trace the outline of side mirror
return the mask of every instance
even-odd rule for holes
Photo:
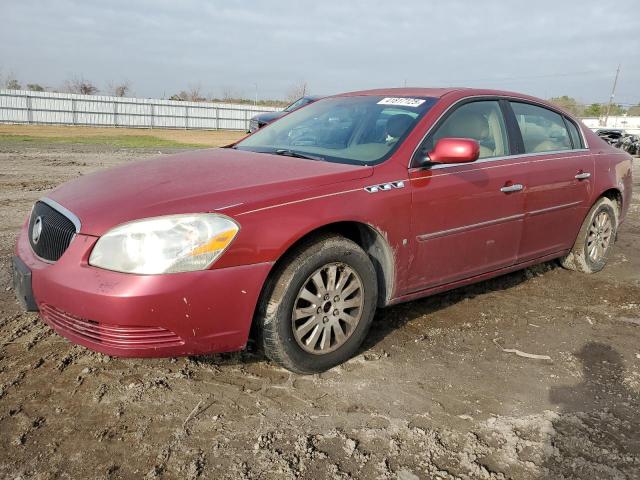
[[[464,163],[476,161],[479,157],[480,151],[480,146],[477,140],[465,138],[443,138],[438,140],[433,150],[428,153],[428,161],[435,163],[449,164],[450,163]]]

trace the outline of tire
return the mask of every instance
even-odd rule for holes
[[[375,270],[368,256],[356,243],[341,236],[326,235],[304,243],[291,252],[270,277],[259,305],[257,322],[261,329],[259,341],[266,356],[279,365],[293,372],[307,374],[323,372],[351,358],[357,351],[367,334],[375,313],[377,302],[377,280]],[[341,331],[344,338],[338,337]],[[332,285],[331,278],[336,279]]]
[[[571,252],[559,260],[564,268],[585,273],[596,273],[603,269],[606,264],[616,239],[618,222],[618,206],[608,198],[602,197],[592,207],[584,221]],[[596,248],[595,254],[593,248],[594,243],[602,248]],[[598,224],[604,219],[605,225]]]

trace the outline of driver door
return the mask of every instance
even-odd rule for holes
[[[472,277],[512,265],[516,262],[523,228],[524,214],[524,187],[526,164],[515,157],[511,157],[506,125],[499,100],[484,100],[464,103],[440,121],[424,142],[423,151],[430,151],[439,139],[451,137],[475,139],[480,143],[480,157],[476,162],[461,164],[432,164],[426,167],[409,169],[412,193],[412,240],[415,246],[413,259],[409,267],[408,291],[418,291]]]

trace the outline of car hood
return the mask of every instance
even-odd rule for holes
[[[256,120],[263,123],[268,123],[273,121],[283,116],[289,112],[281,111],[276,111],[272,112],[269,112],[260,114],[253,117],[253,120]]]
[[[259,202],[264,203],[298,191],[303,199],[305,191],[320,186],[367,177],[373,173],[373,168],[219,148],[195,151],[138,162],[78,178],[59,187],[47,196],[77,215],[81,223],[80,233],[98,236],[119,224],[136,219],[169,214],[207,212],[234,207],[234,211],[245,210]]]

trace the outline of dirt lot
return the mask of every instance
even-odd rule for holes
[[[34,201],[52,187],[77,175],[158,154],[157,149],[149,150],[2,141],[0,145],[0,478],[9,478],[363,478],[520,478],[640,478],[640,163],[635,161],[636,195],[608,268],[591,277],[570,272],[550,263],[456,291],[380,311],[362,353],[343,366],[317,376],[297,376],[275,367],[257,353],[156,360],[125,360],[112,358],[72,345],[54,333],[33,314],[22,313],[14,300],[9,267],[16,233]],[[524,358],[499,347],[552,357],[548,360]]]

